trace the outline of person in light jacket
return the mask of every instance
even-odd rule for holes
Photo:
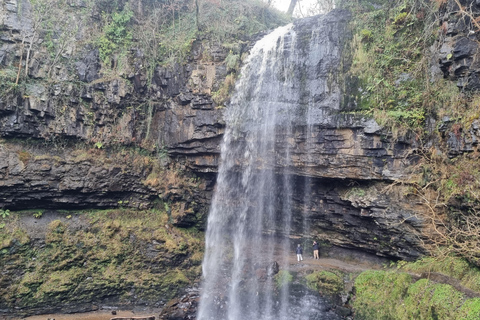
[[[303,261],[303,256],[302,258],[303,250],[300,244],[299,243],[296,249],[297,259],[298,263],[299,261]]]
[[[313,247],[313,251],[314,259],[319,259],[319,246],[317,242],[315,241],[314,240],[312,247]]]

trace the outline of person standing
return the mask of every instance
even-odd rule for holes
[[[298,244],[296,249],[297,259],[298,262],[303,260],[302,253],[303,255],[303,250],[300,244]]]
[[[315,240],[313,243],[313,251],[314,259],[319,259],[319,247],[317,242]]]

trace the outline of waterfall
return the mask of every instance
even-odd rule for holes
[[[311,161],[307,158],[304,164],[298,162],[299,141],[303,141],[303,149],[313,148],[311,138],[315,129],[324,119],[328,109],[339,107],[339,87],[331,84],[331,68],[337,68],[340,55],[338,45],[333,45],[329,37],[336,25],[326,23],[322,17],[315,17],[302,25],[292,24],[277,29],[256,43],[243,67],[233,96],[226,112],[226,130],[221,149],[221,162],[207,226],[205,255],[202,267],[204,278],[198,316],[199,320],[281,319],[326,319],[321,303],[308,293],[296,294],[293,286],[286,282],[282,285],[280,275],[274,276],[278,265],[281,270],[288,270],[289,266],[296,263],[294,247],[303,240],[294,238],[295,203],[293,196],[300,189],[305,190],[300,202],[310,202],[309,189],[310,180],[305,178],[302,186],[298,186],[295,178],[301,166],[305,176]],[[309,231],[308,221],[300,217],[295,236]],[[299,211],[306,211],[306,203]],[[310,249],[311,243],[303,249]]]

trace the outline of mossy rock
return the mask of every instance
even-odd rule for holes
[[[308,275],[305,278],[307,282],[307,285],[310,289],[318,291],[324,294],[330,295],[334,295],[339,293],[344,290],[343,274],[339,273],[340,272],[335,273],[330,271],[322,271],[318,272],[315,272]]]
[[[27,308],[42,308],[47,305],[51,308],[60,308],[66,305],[99,303],[104,299],[119,303],[154,303],[171,299],[200,276],[204,234],[197,230],[176,228],[172,226],[166,227],[166,214],[152,211],[137,211],[110,210],[104,211],[90,212],[82,218],[86,221],[84,226],[79,229],[59,220],[55,220],[50,223],[45,237],[45,245],[40,247],[36,242],[30,242],[25,232],[20,229],[10,228],[7,234],[2,234],[1,239],[6,253],[0,255],[0,267],[4,271],[0,277],[0,309]]]
[[[292,273],[291,273],[287,270],[280,270],[274,277],[275,283],[277,288],[280,288],[292,282],[293,282],[294,277]]]
[[[427,279],[414,280],[409,274],[395,271],[369,271],[362,272],[355,280],[355,296],[354,307],[357,319],[373,320],[378,319],[406,320],[411,319],[480,319],[480,299],[467,299],[464,294],[447,284],[435,283]]]

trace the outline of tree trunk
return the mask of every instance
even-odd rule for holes
[[[24,44],[22,40],[22,44],[20,57],[19,62],[17,75],[16,79],[15,84],[18,85],[20,77],[21,70],[23,57],[24,48]]]
[[[291,0],[287,13],[290,16],[292,16],[294,10],[297,3],[297,0]]]
[[[195,4],[196,16],[196,23],[197,31],[200,31],[199,18],[199,5],[198,0],[195,0]]]

